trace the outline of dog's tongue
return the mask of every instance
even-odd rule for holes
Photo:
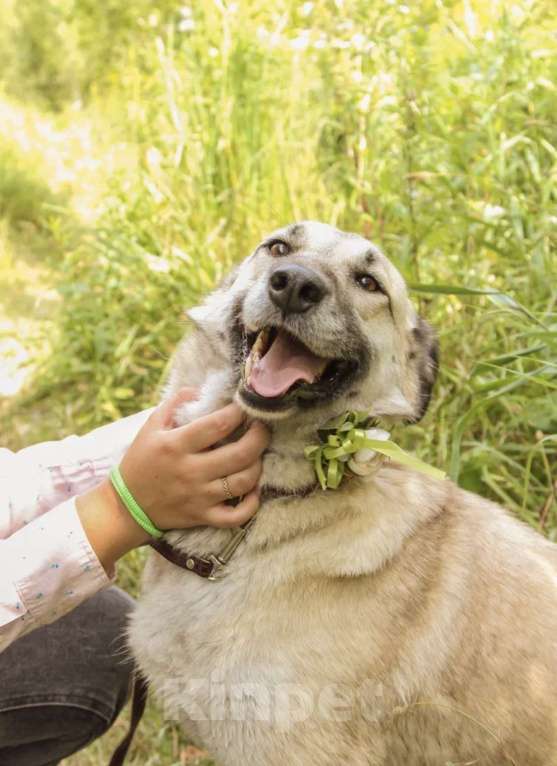
[[[321,372],[325,363],[323,359],[316,356],[297,340],[283,332],[279,331],[269,350],[253,367],[248,382],[257,394],[264,397],[272,398],[284,395],[293,384],[300,380],[312,383]]]

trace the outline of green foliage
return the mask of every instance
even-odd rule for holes
[[[55,196],[37,170],[35,165],[19,152],[18,148],[3,142],[0,146],[0,166],[2,173],[0,177],[0,218],[9,220],[13,225],[23,221],[31,223],[38,227],[44,227],[43,212],[45,202],[55,202]]]
[[[41,263],[40,280],[57,290],[60,298],[28,336],[22,323],[20,340],[32,353],[33,372],[21,393],[0,403],[3,438],[13,445],[89,428],[152,403],[174,345],[184,329],[180,312],[208,290],[273,227],[295,219],[318,218],[370,236],[395,262],[415,288],[415,299],[440,334],[443,365],[428,418],[396,437],[426,460],[451,472],[463,486],[498,500],[551,537],[556,537],[557,324],[555,274],[557,171],[556,6],[548,0],[518,0],[514,4],[427,0],[405,5],[386,0],[250,1],[197,3],[190,8],[171,0],[92,3],[87,0],[1,0],[0,56],[3,62],[0,108],[13,117],[13,136],[26,124],[26,140],[8,141],[0,121],[0,305],[7,306],[8,267],[18,263],[18,285],[29,285],[28,269]],[[177,750],[143,751],[137,764],[177,763]],[[137,555],[122,570],[130,586],[140,568]]]
[[[170,20],[178,18],[178,4],[172,0],[158,1],[156,11],[149,0],[135,0],[129,3],[113,0],[98,3],[91,0],[2,0],[3,29],[0,33],[0,42],[6,66],[3,77],[8,92],[35,98],[48,107],[61,110],[68,101],[88,99],[92,91],[108,85],[119,77],[119,68],[129,49],[147,44],[152,36],[151,22],[155,19],[164,18]]]

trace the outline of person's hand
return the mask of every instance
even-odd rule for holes
[[[180,529],[202,525],[228,527],[240,525],[249,519],[258,507],[258,491],[256,486],[262,470],[262,454],[269,444],[269,431],[259,422],[254,422],[237,441],[214,448],[217,443],[232,435],[245,420],[245,415],[238,405],[232,404],[182,427],[174,427],[173,415],[178,405],[195,397],[195,390],[185,389],[154,412],[138,434],[122,461],[120,470],[126,484],[141,507],[160,529]],[[242,499],[235,507],[225,504],[227,496],[225,477],[232,496]]]
[[[184,426],[175,427],[173,415],[178,404],[195,398],[196,394],[192,389],[185,389],[156,409],[139,432],[123,458],[120,469],[125,482],[136,500],[155,525],[162,529],[180,529],[203,525],[229,527],[241,525],[255,513],[259,504],[257,483],[262,469],[262,455],[270,440],[269,431],[260,423],[254,422],[237,441],[211,449],[214,445],[233,434],[244,421],[245,415],[235,403]],[[131,549],[148,541],[150,537],[134,520],[107,479],[94,489],[78,498],[76,502],[79,515],[90,543],[107,571],[112,569],[115,561]],[[243,499],[235,506],[227,505],[225,476],[232,495]]]

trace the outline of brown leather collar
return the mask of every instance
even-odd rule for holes
[[[210,554],[205,557],[193,555],[174,547],[163,539],[152,540],[149,545],[168,561],[177,566],[193,573],[205,579],[215,580],[229,561],[238,546],[245,537],[256,517],[252,517],[247,523],[237,529],[229,542],[219,554]],[[262,488],[261,501],[271,500],[283,498],[305,498],[315,490],[317,486],[315,483],[295,490],[287,490],[266,485]]]
[[[200,557],[189,554],[172,546],[170,543],[162,539],[158,539],[150,541],[150,546],[168,561],[181,568],[194,573],[203,578],[208,579],[213,575],[216,567],[216,563],[207,558]]]
[[[290,490],[278,487],[268,485],[264,485],[261,492],[261,502],[264,502],[268,500],[281,499],[281,498],[286,499],[305,498],[315,490],[319,485],[315,482],[297,489]]]

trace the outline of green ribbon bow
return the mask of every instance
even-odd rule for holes
[[[322,489],[337,489],[349,467],[347,463],[356,452],[362,449],[369,449],[386,456],[401,464],[438,479],[446,478],[444,472],[407,453],[393,441],[367,438],[366,429],[371,427],[371,419],[368,413],[355,411],[348,411],[328,422],[317,431],[322,443],[306,447],[304,452],[306,459],[313,463],[315,472]]]

